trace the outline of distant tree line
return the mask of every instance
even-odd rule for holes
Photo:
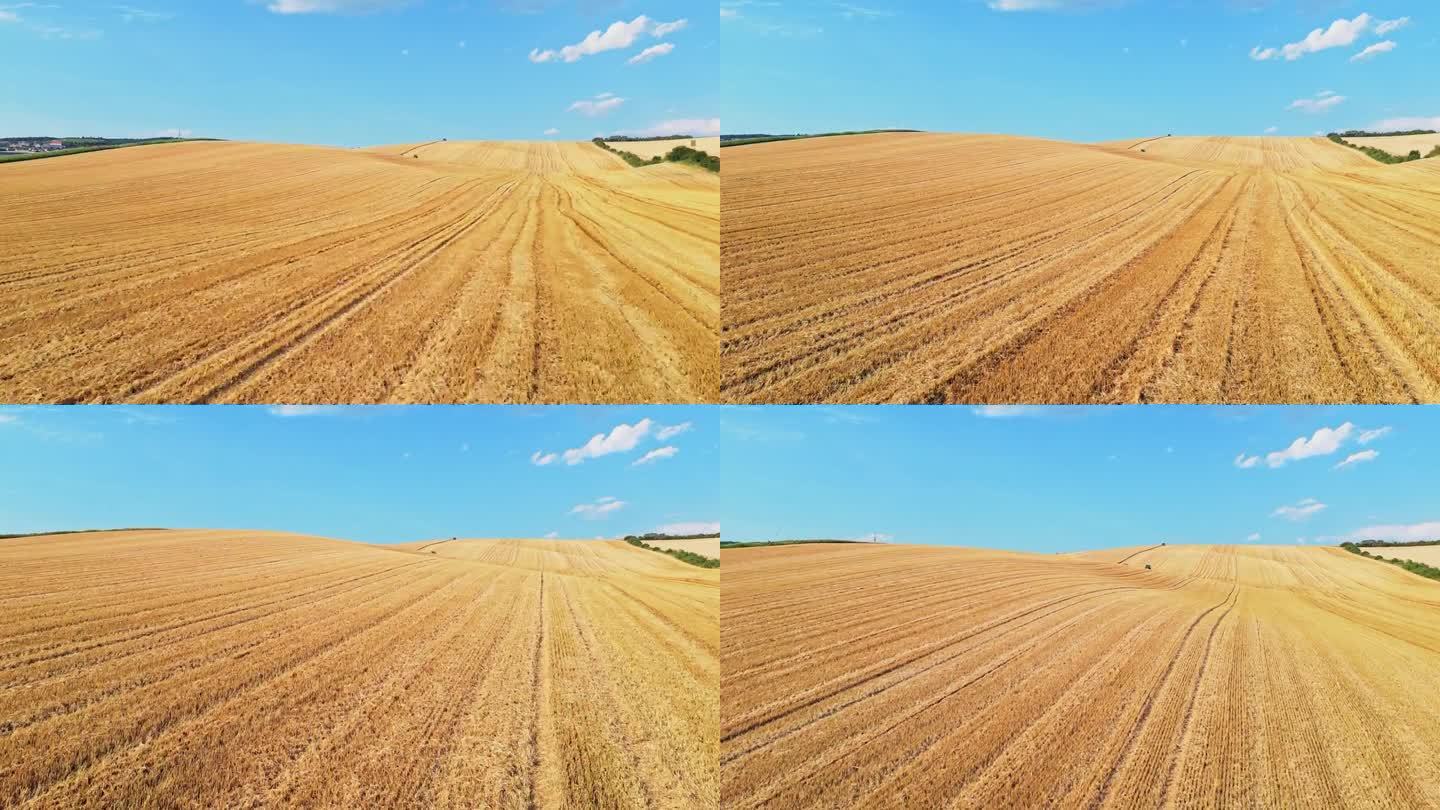
[[[1436,146],[1432,151],[1423,156],[1419,150],[1411,150],[1407,155],[1398,156],[1372,146],[1363,146],[1346,141],[1343,137],[1384,137],[1382,136],[1362,136],[1358,135],[1331,133],[1327,136],[1333,142],[1361,151],[1377,161],[1388,164],[1398,164],[1428,158],[1440,157],[1440,145]],[[1398,133],[1401,134],[1435,134],[1423,131],[1416,133]]]
[[[1374,547],[1396,547],[1419,546],[1429,546],[1440,545],[1440,539],[1434,540],[1404,541],[1393,541],[1373,539],[1365,539],[1356,543],[1352,542],[1348,545],[1355,545],[1363,548]]]
[[[1382,132],[1372,132],[1361,130],[1348,130],[1343,132],[1330,134],[1337,134],[1343,137],[1381,137],[1422,135],[1437,134],[1437,130],[1415,129],[1417,130]]]
[[[675,134],[671,135],[649,136],[633,136],[617,135],[600,139],[605,141],[622,142],[640,142],[670,140],[683,139],[694,139],[695,136],[687,134]]]
[[[701,555],[687,550],[669,549],[654,546],[647,543],[639,537],[631,535],[624,538],[625,542],[631,545],[648,550],[666,554],[689,564],[704,568],[720,568],[720,560]],[[644,535],[652,539],[683,539],[681,538],[669,538],[664,535]]]
[[[1359,543],[1347,542],[1340,545],[1352,553],[1375,560],[1390,563],[1420,576],[1440,581],[1440,569],[1417,561],[1397,558],[1386,558],[1382,555],[1372,554],[1360,547]],[[1432,542],[1419,543],[1393,544],[1394,545],[1435,545],[1440,543]]]
[[[709,171],[720,172],[720,159],[703,151],[684,146],[676,146],[663,156],[656,156],[647,160],[631,152],[613,148],[601,138],[594,138],[592,143],[620,157],[633,167],[640,167],[659,164],[665,162],[687,163],[699,166]]]

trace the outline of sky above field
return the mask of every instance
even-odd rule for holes
[[[726,133],[780,133],[892,128],[1016,134],[1092,142],[1156,135],[1302,135],[1356,128],[1440,128],[1440,91],[1432,77],[1440,58],[1440,20],[1432,3],[1403,0],[957,0],[831,2],[827,0],[720,0],[724,59],[722,116]]]
[[[375,542],[401,542],[439,537],[611,537],[649,532],[697,533],[718,531],[718,501],[714,471],[718,461],[718,421],[713,411],[690,407],[550,407],[274,408],[233,406],[67,407],[0,409],[0,534],[91,528],[146,527],[268,529]]]
[[[273,0],[144,0],[133,6],[89,0],[54,4],[0,0],[0,135],[143,137],[173,135],[351,146],[466,139],[585,140],[604,133],[718,135],[719,26],[714,4],[668,0]]]
[[[722,512],[726,539],[871,538],[900,543],[957,545],[1048,552],[1169,543],[1335,544],[1346,538],[1440,539],[1440,506],[1435,469],[1440,455],[1440,409],[1420,407],[1150,407],[943,407],[732,408],[722,411]]]

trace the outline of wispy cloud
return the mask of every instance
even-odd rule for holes
[[[574,506],[570,513],[588,520],[594,520],[606,518],[611,514],[624,508],[627,502],[608,496],[596,499],[593,503],[584,503]]]
[[[155,11],[122,5],[111,6],[115,11],[119,12],[122,20],[127,23],[135,22],[150,23],[164,22],[173,19],[176,15],[172,13]]]
[[[1375,131],[1402,131],[1418,129],[1431,129],[1440,130],[1440,116],[1432,117],[1401,117],[1379,120],[1368,128]]]
[[[1017,405],[985,405],[973,408],[972,412],[976,415],[985,418],[1000,419],[1043,415],[1045,409],[1039,406]]]
[[[716,534],[721,533],[721,525],[719,521],[687,521],[661,525],[655,530],[659,533],[673,535]]]
[[[621,134],[645,137],[652,137],[666,135],[687,135],[696,137],[716,135],[720,134],[720,118],[693,118],[665,120],[647,128],[635,130],[625,130],[616,134]]]
[[[836,3],[837,7],[841,10],[841,16],[848,20],[859,20],[863,21],[883,19],[896,16],[896,12],[889,10],[871,8],[845,3]]]
[[[1262,539],[1260,533],[1253,533],[1248,535],[1246,539],[1247,542],[1257,542]]]
[[[662,426],[657,430],[655,435],[657,440],[662,441],[667,441],[675,437],[683,434],[691,430],[693,426],[693,422],[687,421],[676,425]]]
[[[1370,45],[1350,58],[1350,62],[1366,61],[1380,54],[1389,52],[1395,49],[1397,45],[1394,41],[1386,40],[1381,42]]]
[[[650,432],[655,424],[648,418],[643,418],[633,425],[621,423],[607,432],[594,434],[583,446],[566,450],[561,454],[541,450],[532,454],[531,463],[540,466],[546,466],[561,458],[571,467],[588,460],[615,453],[632,451]]]
[[[279,405],[268,408],[268,413],[273,416],[285,418],[304,417],[336,414],[341,410],[339,406],[323,405]]]
[[[533,48],[527,56],[532,63],[561,62],[572,63],[586,57],[609,51],[631,47],[641,37],[647,35],[657,39],[665,37],[686,27],[689,21],[682,19],[664,23],[641,15],[628,22],[618,20],[604,30],[594,30],[578,43],[554,49]]]
[[[370,13],[384,10],[400,8],[411,4],[414,0],[273,0],[266,6],[270,11],[279,14],[340,13]]]
[[[568,107],[567,111],[579,113],[588,117],[597,117],[607,114],[622,105],[626,99],[610,94],[601,94],[592,99],[579,100],[574,102]]]
[[[1271,517],[1279,517],[1295,522],[1302,521],[1325,509],[1327,505],[1312,498],[1306,498],[1292,505],[1287,505],[1279,507],[1271,513]]]
[[[1351,439],[1363,445],[1388,435],[1390,428],[1386,427],[1364,430],[1357,428],[1353,423],[1346,422],[1334,428],[1322,427],[1308,437],[1300,436],[1285,448],[1264,454],[1264,463],[1271,468],[1278,468],[1292,462],[1318,456],[1329,455],[1339,451]],[[1242,453],[1233,460],[1236,467],[1247,469],[1259,466],[1262,460],[1260,455],[1249,455]]]
[[[1253,60],[1262,61],[1282,58],[1287,61],[1293,61],[1301,58],[1305,55],[1333,48],[1349,46],[1370,27],[1373,19],[1369,14],[1363,13],[1352,19],[1337,19],[1327,28],[1315,28],[1302,40],[1277,47],[1257,47],[1251,49],[1250,56]]]
[[[665,446],[650,451],[646,453],[640,458],[633,462],[631,466],[638,466],[650,464],[658,461],[672,457],[678,453],[679,449],[674,446]]]
[[[1372,539],[1399,542],[1427,540],[1440,540],[1440,520],[1410,524],[1392,524],[1368,526],[1350,533],[1347,539],[1358,540]]]
[[[1379,452],[1375,450],[1366,450],[1350,454],[1346,459],[1335,465],[1334,469],[1342,469],[1357,464],[1371,461],[1378,457]]]
[[[627,60],[627,63],[633,65],[646,63],[658,57],[666,55],[672,52],[675,47],[673,43],[666,42],[655,45],[646,48],[639,53]]]
[[[1405,27],[1410,23],[1411,19],[1407,16],[1392,20],[1378,21],[1374,28],[1375,33],[1380,36],[1384,36],[1392,32]]]
[[[1329,92],[1324,92],[1313,98],[1297,99],[1290,104],[1287,109],[1300,111],[1310,114],[1317,114],[1327,112],[1345,101],[1347,97]]]
[[[552,127],[545,130],[543,134],[547,136],[551,136],[558,135],[560,132],[560,130],[556,128]]]

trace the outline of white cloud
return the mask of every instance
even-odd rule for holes
[[[563,457],[567,465],[580,464],[588,458],[597,458],[608,454],[633,450],[640,440],[649,434],[654,423],[648,418],[644,418],[633,425],[619,424],[608,433],[595,434],[584,446],[564,451]]]
[[[560,130],[556,128],[552,127],[545,130],[543,134],[547,136],[551,136],[558,135],[560,132]]]
[[[1243,452],[1235,457],[1234,464],[1235,466],[1242,469],[1249,469],[1258,465],[1261,460],[1259,456],[1246,456]]]
[[[20,22],[20,18],[18,14],[8,10],[0,9],[0,23],[16,23]]]
[[[841,16],[848,20],[876,20],[896,16],[894,11],[871,8],[844,3],[840,3],[836,5],[841,9]]]
[[[554,539],[559,537],[558,532],[553,531],[546,533],[543,537],[546,539]]]
[[[988,0],[987,4],[992,10],[1008,12],[1021,11],[1052,10],[1062,9],[1067,7],[1081,4],[1065,0]]]
[[[1325,509],[1327,505],[1312,498],[1308,498],[1300,501],[1295,504],[1282,506],[1271,512],[1271,517],[1280,517],[1292,521],[1302,521]]]
[[[1440,116],[1433,117],[1405,117],[1386,119],[1376,122],[1367,128],[1373,131],[1404,131],[1418,129],[1425,129],[1440,130]]]
[[[557,460],[558,456],[554,453],[546,453],[542,451],[537,451],[530,456],[532,464],[538,466],[545,466],[550,464]]]
[[[1310,438],[1298,437],[1284,450],[1271,452],[1266,455],[1266,464],[1272,468],[1278,468],[1288,462],[1320,455],[1326,455],[1336,452],[1355,430],[1355,426],[1348,421],[1335,428],[1319,428]]]
[[[1386,53],[1395,49],[1397,46],[1395,42],[1390,40],[1386,40],[1381,42],[1373,44],[1367,47],[1360,52],[1351,57],[1349,61],[1353,62],[1364,61],[1382,53]]]
[[[1440,520],[1406,525],[1380,525],[1365,527],[1350,533],[1349,539],[1358,540],[1372,539],[1399,542],[1440,539]]]
[[[571,104],[567,110],[571,112],[578,112],[588,117],[597,117],[612,111],[625,102],[624,98],[607,94],[602,94],[594,99],[579,100]]]
[[[280,14],[332,13],[366,13],[401,7],[409,4],[412,0],[274,0],[266,6],[270,11]]]
[[[682,19],[671,22],[659,22],[642,15],[629,22],[619,21],[612,23],[606,30],[594,30],[578,43],[555,49],[533,49],[527,56],[532,63],[543,63],[557,61],[572,63],[584,57],[612,50],[628,48],[640,37],[647,34],[658,39],[685,28],[688,20]]]
[[[154,23],[167,21],[176,17],[172,13],[152,11],[123,5],[118,5],[111,8],[120,13],[122,20],[127,23],[135,22]]]
[[[1350,46],[1363,33],[1369,28],[1373,18],[1369,14],[1363,13],[1351,20],[1337,19],[1327,28],[1315,28],[1305,38],[1298,42],[1286,44],[1278,48],[1270,47],[1265,48],[1257,47],[1253,48],[1250,55],[1253,60],[1264,61],[1281,57],[1288,61],[1294,61],[1310,53],[1314,53],[1332,48]]]
[[[332,414],[339,412],[340,408],[336,406],[324,405],[281,405],[271,407],[267,410],[271,415],[281,417],[301,417]]]
[[[1335,465],[1334,469],[1341,469],[1356,464],[1373,460],[1378,457],[1379,452],[1375,450],[1366,450],[1351,454],[1343,461]]]
[[[1326,112],[1345,101],[1347,97],[1330,93],[1323,93],[1312,99],[1298,99],[1292,102],[1287,109],[1298,110],[1310,114],[1316,114]]]
[[[1409,24],[1410,18],[1407,16],[1393,20],[1381,21],[1377,21],[1374,30],[1378,36],[1384,36]]]
[[[651,46],[646,48],[639,53],[627,60],[627,64],[641,64],[652,60],[657,57],[669,54],[675,47],[672,43],[666,42]]]
[[[719,16],[723,19],[735,19],[739,17],[738,11],[732,8],[725,8],[721,7]]]
[[[1334,428],[1322,427],[1309,437],[1302,436],[1297,438],[1286,448],[1264,454],[1264,463],[1271,468],[1279,468],[1290,462],[1335,453],[1351,439],[1363,444],[1382,438],[1390,432],[1389,427],[1366,430],[1359,429],[1352,423],[1346,422]],[[1234,466],[1244,469],[1256,467],[1261,461],[1261,456],[1241,454],[1234,459]]]
[[[675,119],[662,121],[652,126],[643,129],[622,131],[618,134],[648,137],[683,134],[697,137],[720,134],[720,118],[693,118],[691,119]]]
[[[1265,134],[1273,134],[1279,131],[1277,126],[1269,126],[1264,131]]]
[[[1376,429],[1362,431],[1357,438],[1357,442],[1362,445],[1368,444],[1372,441],[1385,437],[1391,432],[1391,427],[1387,426]]]
[[[19,417],[12,414],[0,413],[0,424],[15,423],[19,421]]]
[[[1015,405],[986,405],[973,408],[972,412],[976,415],[986,418],[1012,418],[1026,416],[1037,416],[1043,414],[1043,409],[1039,406]]]
[[[673,446],[666,446],[649,451],[633,463],[632,466],[639,466],[652,463],[656,461],[672,457],[678,452],[678,448]]]
[[[660,427],[655,434],[658,441],[666,441],[689,431],[693,426],[692,422],[687,421],[676,425]]]
[[[591,503],[579,504],[572,508],[570,514],[580,515],[584,519],[591,520],[602,519],[627,506],[626,502],[612,497],[602,497]]]
[[[1258,533],[1253,533],[1248,535],[1246,539],[1247,542],[1257,542],[1261,539],[1261,535]]]
[[[709,522],[701,521],[688,521],[666,524],[658,527],[656,531],[663,534],[678,535],[707,534],[718,534],[722,531],[720,521]]]

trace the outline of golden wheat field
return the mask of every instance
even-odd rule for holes
[[[1440,401],[1440,159],[1388,166],[1326,139],[1170,137],[1091,145],[1016,137],[920,133],[816,138],[727,148],[722,229],[722,396],[730,402],[1174,402],[1259,403]]]
[[[711,173],[675,165],[669,172],[640,172],[590,143],[446,142],[355,150],[232,142],[145,146],[0,166],[0,400],[11,402],[577,402],[715,401],[719,384],[719,179]]]
[[[476,540],[384,547],[278,533],[223,531],[126,531],[0,540],[0,807],[72,807],[715,807],[717,803],[718,573],[619,542]]]
[[[1440,708],[1429,685],[1440,681],[1440,584],[1336,548],[1199,546],[1135,548],[1080,555],[1041,555],[949,548],[830,544],[725,550],[722,619],[721,780],[724,807],[1162,807],[1411,808],[1440,806]]]

